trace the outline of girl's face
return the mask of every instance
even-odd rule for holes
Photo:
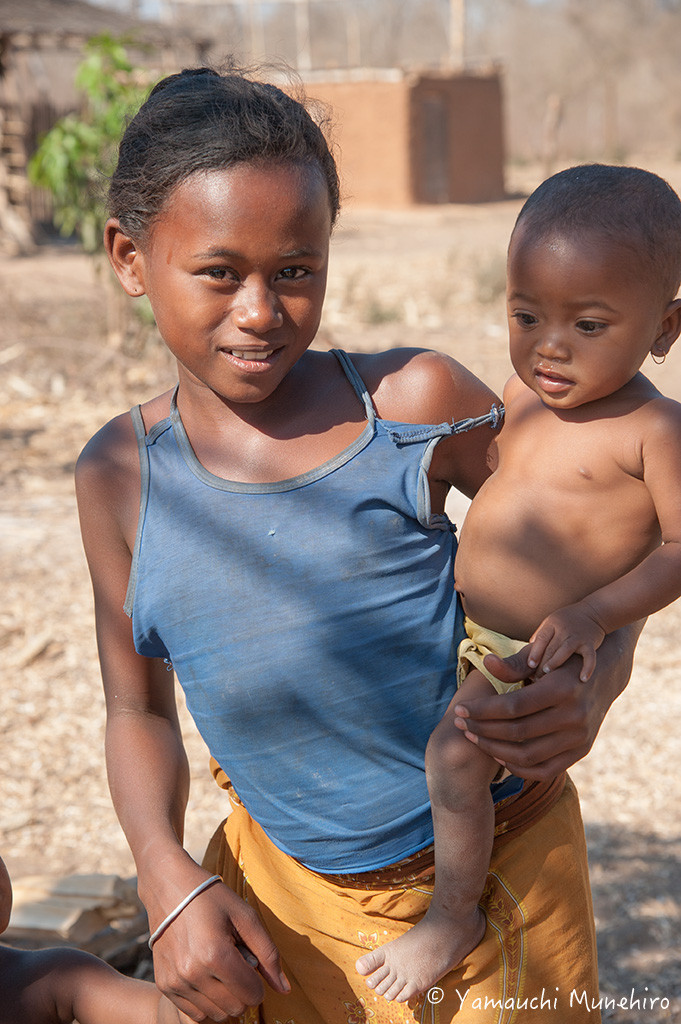
[[[132,263],[137,290],[147,293],[162,337],[179,362],[180,379],[196,387],[208,388],[229,403],[254,403],[268,398],[311,344],[319,327],[327,275],[331,215],[326,185],[317,167],[288,164],[269,166],[241,164],[228,169],[197,172],[176,187]]]
[[[664,318],[674,304],[665,310],[657,291],[630,250],[604,241],[597,233],[577,240],[560,235],[537,239],[521,224],[514,234],[509,251],[507,298],[511,360],[520,378],[549,406],[568,409],[598,400],[619,390],[636,375],[650,350],[667,351],[674,339],[665,336],[671,325]]]

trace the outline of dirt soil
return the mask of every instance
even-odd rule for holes
[[[75,247],[48,245],[29,258],[0,258],[0,362],[3,378],[0,435],[3,473],[0,485],[0,568],[4,585],[0,609],[0,649],[3,666],[0,850],[16,880],[31,873],[111,872],[131,876],[135,867],[109,801],[103,757],[104,709],[96,657],[90,585],[79,539],[72,480],[75,456],[91,434],[111,416],[169,387],[174,379],[173,366],[150,321],[126,311],[124,333],[115,345],[107,341],[106,280]],[[632,682],[610,712],[592,753],[571,772],[580,790],[590,852],[603,995],[624,1005],[605,1009],[604,1020],[622,1022],[681,1021],[681,800],[673,783],[681,723],[680,649],[681,601],[650,619],[640,643]],[[347,212],[334,237],[328,301],[318,344],[370,351],[393,345],[423,345],[449,351],[499,391],[509,373],[503,303],[504,251],[520,202],[514,198],[498,204],[414,209],[403,213]],[[224,799],[208,775],[206,751],[184,709],[182,722],[192,767],[192,792],[187,823],[187,845],[198,856],[225,809]],[[681,348],[661,367],[649,366],[650,377],[667,393],[681,401]],[[516,173],[510,185],[518,194],[538,181],[529,168]],[[674,183],[681,187],[681,166],[654,167]],[[466,505],[452,502],[453,515],[460,521]]]

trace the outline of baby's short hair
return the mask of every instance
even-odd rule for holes
[[[529,197],[520,211],[514,230],[521,225],[538,239],[557,232],[573,237],[581,233],[600,234],[611,244],[625,246],[636,254],[666,303],[674,298],[681,284],[681,200],[668,183],[656,174],[637,167],[592,164],[572,167],[548,178]]]

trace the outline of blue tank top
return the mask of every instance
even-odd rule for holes
[[[139,409],[132,410],[141,454],[142,498],[126,608],[132,619],[135,646],[140,655],[171,660],[186,696],[187,706],[213,757],[226,772],[247,809],[278,847],[317,872],[353,873],[385,866],[428,846],[434,836],[424,768],[425,744],[455,692],[456,650],[463,633],[461,610],[454,589],[455,528],[445,515],[431,513],[427,474],[434,446],[453,426],[415,426],[377,419],[368,393],[345,353],[335,352],[366,411],[367,423],[357,440],[332,460],[298,477],[274,483],[231,482],[211,474],[196,460],[173,397],[170,415],[145,434]]]

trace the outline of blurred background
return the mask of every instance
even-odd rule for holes
[[[316,345],[368,351],[405,344],[450,352],[500,392],[508,375],[504,294],[505,246],[524,197],[547,175],[566,165],[593,160],[637,164],[661,174],[681,190],[681,0],[183,0],[136,0],[91,4],[75,0],[0,0],[0,575],[1,708],[0,849],[19,891],[12,941],[81,943],[131,970],[147,971],[133,897],[101,879],[132,877],[134,866],[110,803],[103,758],[104,709],[95,647],[91,594],[79,536],[72,481],[77,452],[105,420],[173,385],[175,372],[145,301],[129,301],[113,286],[101,252],[102,201],[123,121],[159,77],[186,66],[235,60],[266,65],[262,73],[291,89],[301,87],[326,115],[343,178],[343,210],[333,238],[327,302]],[[572,770],[582,799],[598,928],[602,991],[609,999],[656,997],[655,1007],[607,1006],[603,1020],[640,1024],[681,1020],[681,802],[673,781],[679,751],[681,603],[652,616],[640,642],[632,681],[609,715],[591,754]],[[193,775],[186,844],[197,857],[227,807],[207,772],[207,754],[178,696]],[[681,349],[645,371],[664,392],[681,401]],[[76,884],[80,917],[63,880],[88,873],[97,881]],[[467,503],[454,495],[448,508],[460,525]],[[116,915],[130,922],[125,943],[112,925]]]
[[[681,96],[677,81],[681,43],[681,4],[676,0],[446,0],[124,0],[88,4],[74,0],[2,0],[0,7],[0,109],[2,120],[0,199],[5,233],[17,232],[16,218],[49,221],[49,201],[34,190],[23,196],[22,171],[41,134],[80,103],[73,79],[86,39],[105,33],[125,40],[141,84],[184,65],[220,61],[229,53],[241,62],[282,61],[296,69],[318,99],[333,100],[340,115],[340,145],[348,192],[356,201],[393,206],[400,203],[496,200],[504,194],[503,163],[540,162],[545,176],[557,163],[597,160],[625,161],[632,157],[678,158]],[[413,178],[385,191],[384,165],[396,156],[397,174]],[[411,126],[400,121],[399,93],[411,98]],[[384,154],[374,165],[374,183],[368,180],[371,155]]]

